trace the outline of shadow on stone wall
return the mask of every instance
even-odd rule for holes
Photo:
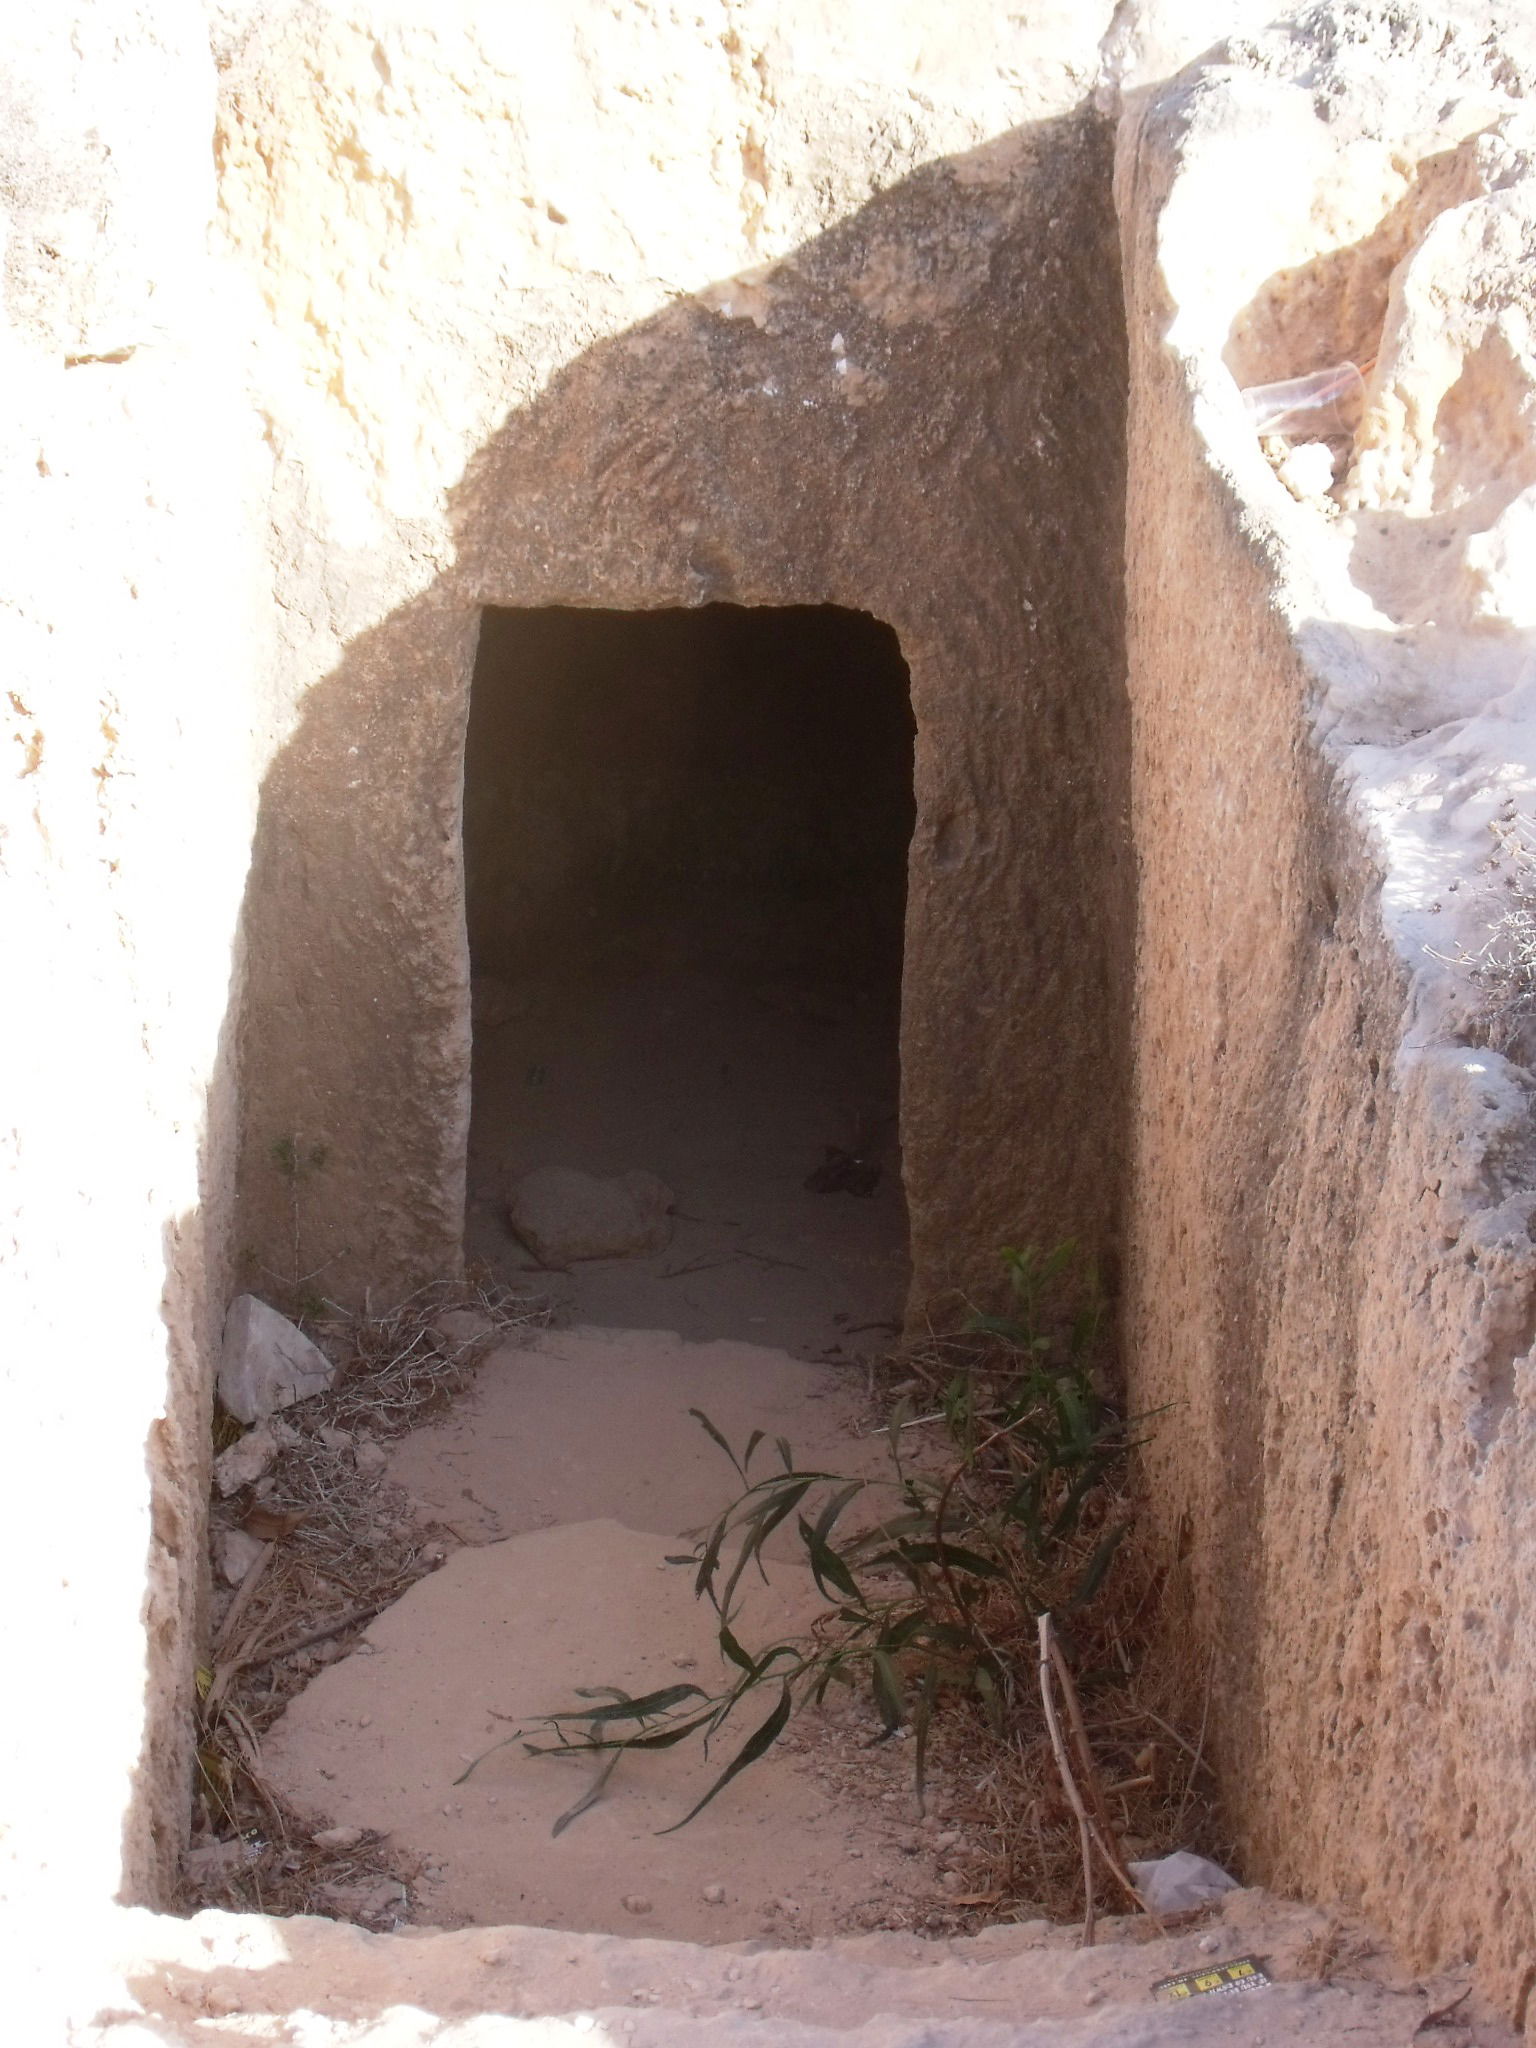
[[[307,692],[297,728],[266,776],[246,908],[250,981],[242,1025],[243,1108],[239,1228],[249,1279],[292,1273],[288,1191],[270,1161],[278,1137],[325,1145],[327,1165],[303,1191],[299,1267],[342,1300],[395,1292],[457,1265],[461,1234],[469,1029],[459,826],[463,733],[480,607],[837,603],[892,624],[909,663],[918,731],[903,1033],[903,1140],[913,1216],[914,1307],[994,1285],[998,1244],[1077,1235],[1112,1258],[1123,1173],[1131,915],[1122,604],[1124,346],[1106,128],[1087,114],[1050,122],[924,169],[768,271],[710,287],[571,360],[476,453],[450,500],[455,567],[351,644],[336,670]]]
[[[456,564],[351,642],[337,668],[306,692],[294,731],[265,776],[244,908],[243,995],[225,1024],[204,1149],[204,1205],[166,1230],[169,1396],[146,1450],[155,1508],[145,1614],[149,1656],[146,1734],[124,1837],[125,1896],[167,1897],[185,1824],[213,1363],[227,1295],[245,1285],[281,1301],[314,1289],[358,1305],[457,1269],[461,1258],[470,1035],[460,827],[464,728],[481,606],[833,604],[871,613],[895,628],[911,672],[917,743],[902,1037],[904,1158],[912,1216],[913,1310],[943,1315],[950,1291],[989,1292],[1001,1243],[1081,1237],[1113,1268],[1124,1176],[1132,915],[1122,603],[1125,355],[1107,128],[1085,112],[929,166],[767,272],[710,287],[571,360],[476,453],[448,506]],[[368,573],[356,560],[314,561],[296,514],[289,559],[303,558],[308,593],[280,584],[279,604],[324,604],[327,586]],[[326,1151],[293,1205],[272,1146],[285,1137]],[[302,476],[279,477],[278,504],[302,504]],[[225,1183],[239,1152],[233,1230]]]

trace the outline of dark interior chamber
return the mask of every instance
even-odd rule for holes
[[[656,1171],[676,1190],[679,1210],[718,1229],[745,1215],[731,1265],[778,1259],[781,1277],[883,1221],[887,1240],[903,1241],[897,1132],[898,1040],[907,853],[913,825],[913,728],[907,673],[894,632],[867,615],[829,607],[713,607],[638,613],[578,610],[486,611],[475,673],[466,750],[465,841],[468,929],[477,998],[469,1248],[497,1264],[519,1256],[500,1221],[508,1179],[536,1165],[573,1165],[591,1172]],[[866,1199],[821,1200],[805,1184],[832,1147],[879,1153],[880,1188]],[[892,1309],[902,1246],[878,1259],[880,1305]],[[654,1304],[656,1314],[688,1295],[719,1293],[701,1281]],[[591,1320],[625,1320],[648,1306],[626,1301]],[[706,1305],[698,1335],[763,1334],[708,1326]],[[746,1315],[715,1303],[726,1324]]]

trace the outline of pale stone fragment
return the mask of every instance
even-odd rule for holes
[[[226,1317],[217,1389],[226,1409],[240,1420],[251,1424],[281,1408],[330,1388],[336,1368],[304,1334],[269,1305],[248,1294],[235,1298]]]
[[[514,1232],[544,1266],[558,1268],[579,1260],[647,1255],[665,1249],[671,1238],[672,1191],[653,1174],[638,1169],[607,1180],[569,1168],[541,1168],[524,1176],[514,1187],[509,1204],[509,1221]]]

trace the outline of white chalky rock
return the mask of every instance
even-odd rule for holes
[[[214,1484],[221,1497],[227,1497],[260,1478],[272,1463],[279,1448],[278,1440],[267,1422],[260,1422],[247,1431],[215,1459],[213,1467]]]
[[[251,1424],[287,1405],[328,1389],[336,1368],[306,1336],[276,1310],[252,1295],[240,1295],[227,1313],[218,1378],[218,1393],[226,1409],[238,1419]]]
[[[637,1169],[606,1180],[574,1169],[553,1167],[534,1170],[518,1181],[512,1190],[507,1214],[513,1231],[546,1268],[563,1268],[579,1260],[645,1255],[665,1249],[671,1238],[672,1191],[655,1175]]]

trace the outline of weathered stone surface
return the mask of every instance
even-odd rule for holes
[[[295,1402],[327,1390],[335,1376],[335,1365],[293,1323],[258,1298],[247,1294],[236,1297],[226,1316],[218,1373],[218,1393],[226,1409],[238,1419],[251,1424]]]
[[[1082,1948],[1078,1930],[1035,1921],[935,1943],[888,1933],[787,1948],[764,1942],[700,1945],[646,1938],[644,1919],[623,1938],[526,1926],[376,1934],[311,1915],[286,1921],[208,1911],[189,1919],[114,1913],[103,1931],[110,1968],[85,1987],[76,1963],[70,2004],[87,2019],[78,2032],[45,2036],[87,2048],[188,2048],[230,2034],[309,2029],[318,2013],[334,2048],[566,2048],[582,2042],[629,2042],[644,2048],[954,2048],[1340,2048],[1404,2048],[1429,2010],[1448,2004],[1465,1988],[1465,1974],[1429,1987],[1405,1987],[1367,1953],[1346,1979],[1318,1982],[1313,1958],[1339,1938],[1339,1923],[1321,1912],[1250,1891],[1230,1894],[1209,1925],[1150,1942],[1126,1920],[1102,1922],[1096,1946]],[[1260,1993],[1168,2003],[1149,1996],[1161,1976],[1210,1967],[1214,1931],[1221,1959],[1259,1952],[1278,1980]],[[1478,2018],[1478,2048],[1516,2048],[1509,2031]]]
[[[459,839],[464,719],[482,608],[839,604],[891,625],[911,674],[917,819],[909,866],[901,1144],[911,1217],[915,1313],[957,1285],[983,1297],[1000,1287],[999,1244],[1077,1236],[1108,1252],[1116,1231],[1128,1021],[1131,859],[1125,823],[1128,732],[1120,620],[1123,352],[1105,124],[1087,102],[1112,4],[1011,17],[966,0],[938,45],[921,17],[809,6],[789,30],[770,6],[734,16],[726,48],[682,19],[639,40],[557,13],[543,37],[509,36],[490,7],[406,36],[379,20],[304,9],[261,17],[222,77],[219,147],[224,244],[272,312],[256,371],[282,447],[274,478],[281,691],[292,729],[264,784],[250,896],[241,1239],[274,1271],[292,1262],[289,1189],[270,1166],[271,1134],[298,1130],[329,1149],[302,1196],[303,1259],[344,1302],[454,1271],[462,1241],[470,1034]],[[486,125],[491,102],[527,109],[527,119]],[[616,94],[644,120],[599,117]]]
[[[261,1540],[248,1532],[237,1528],[227,1528],[218,1532],[215,1544],[215,1553],[220,1575],[229,1586],[238,1586],[261,1555],[266,1546]]]
[[[261,1477],[274,1460],[280,1447],[277,1437],[267,1421],[260,1421],[214,1459],[213,1476],[216,1492],[226,1497]]]
[[[514,1232],[545,1266],[559,1269],[579,1260],[640,1256],[664,1250],[671,1238],[672,1191],[656,1176],[640,1169],[605,1178],[568,1168],[540,1168],[522,1177],[511,1191],[507,1217]]]
[[[1536,572],[1519,499],[1533,479],[1531,179],[1518,100],[1536,85],[1529,24],[1343,4],[1239,42],[1143,105],[1122,133],[1119,179],[1133,352],[1128,564],[1135,757],[1133,820],[1141,872],[1127,1349],[1135,1405],[1177,1404],[1145,1453],[1149,1514],[1178,1565],[1168,1638],[1197,1695],[1210,1660],[1212,1733],[1247,1866],[1269,1880],[1362,1898],[1417,1964],[1474,1951],[1509,2012],[1521,2006],[1536,1904],[1536,1798],[1529,1734],[1514,1703],[1535,1691],[1536,1527],[1531,1508],[1536,1186],[1529,1072],[1500,1057],[1456,953],[1484,947],[1536,783],[1536,668],[1525,606]],[[1330,501],[1299,502],[1272,471],[1244,416],[1237,389],[1348,360],[1367,365],[1365,412]]]
[[[5,410],[8,966],[31,998],[3,1018],[17,1095],[5,1224],[6,1436],[20,1449],[7,1554],[48,1553],[11,1622],[36,1669],[69,1670],[103,1642],[88,1691],[25,1688],[12,1702],[0,1883],[65,1899],[165,1893],[185,1822],[212,1360],[238,1254],[289,1270],[294,1188],[271,1164],[284,1133],[328,1150],[298,1205],[305,1257],[348,1300],[454,1270],[459,1254],[470,1032],[458,841],[463,718],[481,606],[839,602],[889,620],[909,661],[920,738],[904,1054],[916,1293],[989,1280],[997,1241],[1076,1234],[1113,1248],[1126,1158],[1134,1160],[1124,1311],[1140,1399],[1181,1404],[1146,1456],[1152,1519],[1181,1561],[1171,1646],[1211,1645],[1214,1746],[1252,1859],[1285,1881],[1365,1896],[1419,1959],[1477,1950],[1514,2007],[1532,1908],[1531,1650],[1530,1088],[1447,963],[1477,933],[1478,849],[1535,800],[1523,703],[1531,627],[1528,63],[1520,18],[1341,1],[1282,33],[1254,32],[1162,94],[1157,81],[1231,19],[1229,7],[947,9],[742,5],[719,40],[682,17],[559,9],[536,38],[504,7],[408,21],[397,9],[217,8],[218,77],[199,9],[146,3],[23,11],[5,29]],[[1379,357],[1353,478],[1324,502],[1314,455],[1281,484],[1246,435],[1234,386],[1347,354]],[[1119,166],[1133,349],[1129,694],[1119,632],[1123,350],[1104,123],[1087,98],[1120,64],[1146,94]],[[112,1373],[78,1350],[77,1302],[116,1304]],[[53,1511],[61,1469],[91,1492],[89,1523]],[[55,1788],[67,1781],[86,1820],[61,1838]],[[1135,952],[1136,1101],[1125,1137]],[[218,87],[218,242],[208,253]]]

